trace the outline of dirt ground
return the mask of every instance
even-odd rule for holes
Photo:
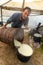
[[[35,49],[33,54],[29,61],[25,63],[20,61],[17,56],[17,49],[15,48],[13,48],[7,44],[0,41],[0,65],[43,65],[43,53],[39,50]],[[29,34],[25,35],[25,37],[23,43],[27,43],[29,44],[29,39],[30,40],[27,36]],[[32,42],[33,41],[31,41],[31,42]],[[34,49],[34,48],[33,47],[33,49]],[[27,42],[27,41],[28,41],[28,42]]]

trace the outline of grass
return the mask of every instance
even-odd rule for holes
[[[40,49],[43,53],[43,43],[40,48]]]
[[[37,52],[43,53],[43,45],[42,43],[41,47],[36,49]]]
[[[42,36],[41,41],[43,44],[43,38]]]

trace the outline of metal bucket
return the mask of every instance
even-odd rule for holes
[[[38,41],[40,44],[42,36],[42,35],[38,33],[35,33],[34,36],[34,40],[37,44]]]
[[[31,57],[33,53],[33,49],[27,44],[21,44],[20,48],[18,48],[17,56],[19,60],[23,62],[27,62]]]

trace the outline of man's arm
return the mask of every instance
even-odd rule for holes
[[[7,28],[5,27],[10,23],[15,21],[17,17],[18,13],[14,13],[7,21],[5,25],[3,25],[3,28]]]
[[[24,24],[25,29],[29,29],[28,23],[29,21],[28,17]]]
[[[9,24],[6,23],[6,24],[1,27],[3,28],[7,28],[5,27]]]

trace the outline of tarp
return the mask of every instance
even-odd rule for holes
[[[10,0],[0,0],[0,5],[2,5],[9,1]]]
[[[43,12],[43,0],[34,0],[33,2],[29,2],[29,0],[25,0],[24,8],[25,7],[27,6],[34,10],[42,10]],[[22,8],[23,2],[23,0],[19,2],[17,1],[18,2],[14,1],[11,0],[11,1],[3,5],[3,7],[7,9],[7,8],[11,9],[9,8]],[[6,1],[7,1],[8,0],[6,0]],[[1,3],[1,2],[0,1],[0,3]]]

